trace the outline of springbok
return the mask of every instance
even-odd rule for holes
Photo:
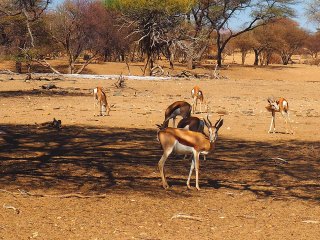
[[[175,120],[178,115],[182,116],[182,118],[190,117],[192,108],[190,104],[184,101],[179,101],[175,102],[168,107],[165,112],[165,119],[162,125],[158,127],[160,127],[162,129],[168,127],[170,118],[171,119],[173,119],[173,127],[175,127]]]
[[[286,126],[286,133],[288,133],[288,124],[289,122],[291,134],[292,133],[293,135],[293,130],[290,122],[289,113],[289,108],[288,101],[285,99],[281,97],[276,101],[273,97],[268,97],[267,101],[268,101],[269,104],[266,107],[267,110],[272,113],[272,117],[270,127],[268,133],[271,133],[272,127],[273,124],[273,133],[275,133],[275,113],[279,111],[285,120]]]
[[[199,157],[200,153],[206,155],[210,152],[214,150],[218,136],[218,131],[223,124],[223,119],[219,119],[213,127],[211,122],[207,116],[208,121],[204,120],[205,124],[208,128],[209,136],[207,136],[201,133],[188,130],[184,129],[174,128],[169,127],[163,130],[159,130],[157,136],[163,150],[163,154],[158,164],[162,181],[163,186],[166,190],[169,186],[166,180],[164,170],[164,166],[165,162],[171,153],[174,152],[178,154],[193,154],[193,157],[188,178],[187,183],[188,190],[190,187],[190,181],[192,173],[195,167],[196,175],[196,186],[197,190],[200,190],[198,178],[199,178]]]
[[[192,113],[195,113],[197,107],[198,101],[199,99],[200,105],[200,112],[202,112],[202,106],[201,108],[203,101],[204,103],[204,98],[203,93],[198,86],[194,86],[192,90],[191,91],[191,96],[193,100],[192,101]]]
[[[197,117],[192,116],[190,117],[189,117],[181,119],[177,126],[177,128],[181,128],[190,130],[191,131],[199,132],[205,134],[204,132],[204,128],[205,124],[204,120]],[[204,160],[206,160],[206,156],[204,154]],[[186,159],[187,155],[185,155],[184,159]]]
[[[99,86],[93,89],[94,101],[94,112],[99,103],[100,109],[100,116],[105,116],[105,111],[109,116],[110,108],[110,107],[107,101],[106,93],[105,92],[102,87]]]
[[[205,124],[204,120],[197,117],[191,116],[186,118],[181,119],[177,126],[177,128],[182,128],[187,129],[191,131],[199,132],[204,133],[204,128]]]

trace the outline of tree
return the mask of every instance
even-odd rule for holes
[[[320,29],[320,0],[312,0],[307,4],[306,15],[309,16],[309,19],[317,24]]]
[[[117,20],[119,17],[118,13],[109,9],[106,9],[104,5],[101,2],[97,1],[91,3],[88,8],[87,7],[83,13],[84,24],[83,25],[85,34],[89,36],[90,43],[88,43],[88,49],[92,52],[98,52],[100,56],[100,54],[104,55],[104,60],[111,59],[112,55],[114,56],[114,59],[120,58],[124,58],[125,53],[129,51],[132,40],[131,38],[126,38],[129,29],[124,28],[120,29],[117,25]]]
[[[202,56],[208,47],[209,43],[213,30],[214,29],[208,28],[208,24],[206,16],[207,11],[209,6],[206,1],[195,1],[195,3],[191,9],[189,13],[187,13],[187,22],[185,22],[183,30],[182,41],[179,42],[180,48],[185,53],[187,62],[187,69],[194,69],[194,61],[199,60]]]
[[[287,18],[274,19],[273,22],[261,27],[256,29],[252,32],[255,40],[255,43],[253,48],[255,51],[255,65],[259,64],[258,63],[258,58],[260,55],[260,63],[268,65],[270,62],[272,55],[277,54],[280,56],[283,64],[287,65],[291,59],[292,55],[298,52],[298,50],[302,48],[305,42],[307,35],[305,31],[299,27],[297,22]]]
[[[108,46],[112,45],[122,47],[120,43],[121,41],[123,45],[125,42],[120,40],[119,36],[117,40],[114,39],[114,35],[119,35],[112,23],[115,18],[110,11],[107,10],[101,2],[86,0],[67,0],[61,5],[58,8],[47,16],[47,25],[50,30],[53,39],[62,46],[68,57],[68,73],[81,73],[85,68],[89,64],[98,56],[106,53]],[[80,67],[76,69],[75,65],[78,60],[84,53],[87,55]]]
[[[0,4],[0,16],[15,16],[22,15],[25,19],[25,21],[30,39],[30,43],[33,48],[34,46],[34,40],[31,27],[30,24],[40,18],[41,14],[46,10],[51,0],[15,0],[17,1],[11,0],[3,0]]]
[[[304,44],[304,42],[307,36],[305,31],[299,27],[298,23],[290,19],[286,18],[281,18],[283,19],[279,19],[271,26],[273,30],[273,35],[277,36],[277,40],[275,44],[276,51],[280,54],[283,64],[287,65],[291,59],[292,55],[296,53]]]
[[[306,49],[313,59],[317,59],[318,58],[318,54],[320,51],[320,32],[319,32],[312,34],[308,35],[306,39],[304,44]]]
[[[278,36],[274,33],[272,23],[270,23],[257,28],[255,28],[252,32],[255,42],[253,46],[253,50],[255,55],[254,65],[258,65],[260,59],[260,65],[269,65],[271,62],[271,58],[274,53],[275,53],[278,40]]]
[[[124,23],[121,27],[132,27],[133,29],[131,35],[135,35],[142,51],[145,55],[145,62],[144,75],[151,75],[157,53],[164,48],[168,48],[175,36],[171,33],[183,20],[186,13],[190,10],[190,6],[193,4],[193,0],[164,0],[160,1],[154,0],[110,0],[104,2],[108,8],[114,8],[118,10],[122,13],[122,20]]]
[[[35,41],[32,29],[32,25],[34,25],[40,18],[42,14],[47,8],[51,1],[52,0],[2,0],[0,3],[0,16],[4,19],[3,23],[7,21],[14,20],[14,22],[20,21],[20,24],[25,23],[25,29],[27,33],[25,37],[20,38],[20,44],[17,46],[20,52],[17,55],[16,61],[17,71],[21,73],[21,57],[26,57],[29,65],[30,65],[29,53],[30,49],[35,47]],[[21,31],[24,27],[22,25],[20,29]]]
[[[253,33],[251,32],[247,32],[233,39],[232,43],[235,48],[240,50],[242,59],[242,65],[244,65],[246,56],[248,52],[254,48],[255,45],[256,47],[256,42],[253,36]]]
[[[217,60],[218,66],[222,66],[222,53],[229,41],[234,38],[244,33],[266,24],[277,17],[287,15],[292,15],[293,13],[289,5],[295,1],[293,0],[230,0],[208,0],[204,1],[208,6],[206,9],[205,15],[210,28],[214,29],[217,34],[216,42],[217,48]],[[237,31],[233,31],[229,26],[230,21],[241,12],[249,12],[248,21],[244,24],[242,28]],[[227,36],[226,32],[230,32]]]

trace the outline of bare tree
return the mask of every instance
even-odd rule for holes
[[[30,62],[29,53],[30,49],[35,48],[35,41],[33,32],[32,27],[37,20],[39,20],[44,11],[46,10],[51,1],[52,0],[2,0],[0,3],[0,17],[4,18],[9,21],[13,19],[18,20],[24,22],[26,29],[28,37],[29,38],[25,37],[24,40],[20,39],[18,48],[21,50],[16,59],[16,68],[18,72],[21,72],[22,65],[21,58],[26,57],[28,62],[28,66],[30,66]],[[30,70],[30,67],[27,68]]]
[[[282,61],[284,65],[287,65],[291,59],[292,55],[296,53],[304,44],[304,42],[307,36],[305,31],[299,27],[298,23],[292,20],[285,18],[281,18],[283,19],[278,19],[272,26],[273,33],[276,37],[277,35],[277,40],[274,44],[276,50],[279,54],[281,57]]]
[[[40,18],[41,14],[46,10],[48,6],[51,2],[51,0],[15,0],[17,1],[11,0],[3,0],[0,4],[0,15],[7,16],[15,16],[20,15],[24,16],[28,32],[30,39],[30,43],[33,48],[34,46],[34,39],[30,23],[35,21]]]
[[[222,53],[228,43],[231,39],[236,37],[246,32],[250,31],[271,21],[271,20],[284,15],[292,15],[292,10],[288,6],[292,3],[294,3],[294,0],[225,0],[211,0],[205,1],[209,5],[208,10],[206,13],[206,17],[209,23],[211,28],[215,30],[217,35],[216,39],[217,51],[217,62],[220,67],[222,64]],[[248,20],[243,26],[242,28],[236,31],[232,30],[229,25],[230,21],[231,20],[236,17],[239,12],[243,12],[245,11],[249,13],[247,18]],[[224,33],[229,32],[229,35]]]
[[[173,1],[166,0],[160,1],[153,0],[147,1],[136,1],[132,0],[126,1],[117,0],[115,1],[108,1],[107,7],[118,9],[122,14],[122,24],[121,28],[126,27],[132,28],[132,32],[128,36],[134,36],[139,44],[141,50],[145,56],[145,60],[144,75],[151,75],[155,61],[160,52],[164,49],[168,50],[176,36],[172,34],[175,27],[179,25],[184,18],[183,14],[188,11],[192,1],[179,0]],[[167,56],[172,55],[168,53]]]
[[[318,33],[309,34],[305,40],[305,41],[304,45],[308,52],[314,60],[318,58],[318,54],[320,51],[320,32],[316,32]]]
[[[255,28],[252,32],[254,40],[253,50],[255,55],[254,65],[258,65],[260,59],[260,65],[268,65],[271,63],[271,59],[272,55],[276,53],[276,48],[278,45],[278,36],[274,33],[273,29],[273,25],[271,22],[270,24],[264,25],[258,28]]]
[[[256,42],[253,36],[253,32],[247,32],[233,39],[231,42],[234,46],[235,48],[240,50],[241,54],[241,58],[242,66],[243,64],[244,66],[247,53],[251,50],[256,46]]]
[[[312,0],[307,3],[306,15],[310,18],[309,19],[317,24],[320,29],[320,0]]]
[[[104,7],[101,2],[86,0],[66,0],[62,5],[58,6],[56,10],[50,13],[47,18],[47,23],[50,29],[51,33],[53,39],[62,46],[68,57],[68,73],[81,73],[87,65],[91,63],[96,57],[105,54],[106,46],[111,44],[110,35],[116,32],[114,28],[110,23],[112,22],[110,13]],[[84,58],[84,62],[76,69],[76,64],[79,59],[85,53],[87,58]],[[112,43],[116,43],[114,39]]]

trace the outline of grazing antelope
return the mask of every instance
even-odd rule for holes
[[[175,127],[175,120],[178,115],[182,116],[182,118],[190,117],[192,108],[190,104],[184,101],[179,101],[175,102],[168,107],[165,112],[165,119],[162,125],[158,127],[160,127],[162,129],[168,127],[170,118],[171,119],[173,119],[173,127]]]
[[[204,133],[204,127],[205,123],[203,119],[198,119],[200,118],[192,116],[190,117],[189,117],[181,119],[177,126],[177,128],[182,128],[187,129],[191,131],[199,132]]]
[[[191,95],[193,100],[192,103],[192,113],[195,113],[197,107],[198,101],[199,99],[200,105],[200,112],[202,112],[201,106],[204,101],[204,98],[203,93],[198,86],[194,86],[192,90],[191,91]]]
[[[200,153],[205,155],[214,150],[218,136],[218,132],[219,128],[223,125],[223,119],[219,119],[213,127],[212,124],[208,117],[207,118],[208,121],[204,120],[205,124],[208,128],[209,136],[203,134],[198,132],[194,132],[189,130],[176,128],[168,128],[161,130],[159,130],[157,136],[163,150],[163,154],[158,164],[162,181],[163,186],[166,190],[169,186],[166,180],[164,170],[164,166],[165,162],[171,153],[174,152],[180,154],[193,154],[193,157],[187,182],[188,189],[190,189],[190,181],[193,170],[196,169],[196,186],[197,190],[200,190],[198,178],[199,176],[199,157]]]
[[[289,111],[288,113],[289,108],[288,101],[282,97],[275,101],[273,97],[269,97],[267,100],[269,103],[268,107],[267,105],[266,108],[267,110],[272,113],[272,117],[270,127],[268,133],[271,133],[272,127],[273,124],[273,133],[275,133],[275,114],[276,112],[280,112],[283,117],[284,117],[286,125],[286,133],[288,133],[288,124],[289,122],[291,132],[293,135],[293,130],[291,126],[289,115]]]
[[[105,111],[109,116],[110,108],[110,107],[107,101],[107,98],[105,92],[102,87],[97,86],[99,87],[94,88],[93,92],[94,98],[94,111],[96,108],[96,106],[100,105],[100,116],[105,116]]]

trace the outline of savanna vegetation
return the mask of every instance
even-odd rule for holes
[[[186,65],[189,70],[195,68],[198,62],[205,58],[214,59],[220,68],[223,64],[224,56],[240,52],[242,56],[242,64],[244,64],[248,52],[253,52],[255,56],[254,65],[267,65],[271,63],[281,63],[285,65],[291,62],[293,54],[304,54],[310,56],[308,63],[318,63],[319,42],[320,36],[319,32],[311,33],[300,27],[297,22],[291,19],[295,14],[292,8],[294,0],[219,1],[181,0],[150,1],[142,0],[137,1],[123,0],[64,0],[53,9],[51,0],[21,0],[17,1],[5,0],[0,3],[0,48],[1,58],[15,61],[16,71],[20,73],[24,70],[30,73],[33,65],[41,65],[51,72],[81,73],[87,65],[94,61],[122,61],[127,63],[132,62],[144,61],[143,75],[153,75],[155,68],[160,67],[157,62],[162,58],[168,60],[172,69],[176,61]],[[317,1],[310,3],[307,10],[310,14],[312,22],[319,23],[319,11]],[[68,67],[62,70],[55,69],[48,60],[65,56]],[[246,22],[235,30],[229,24],[241,13],[246,16]]]

